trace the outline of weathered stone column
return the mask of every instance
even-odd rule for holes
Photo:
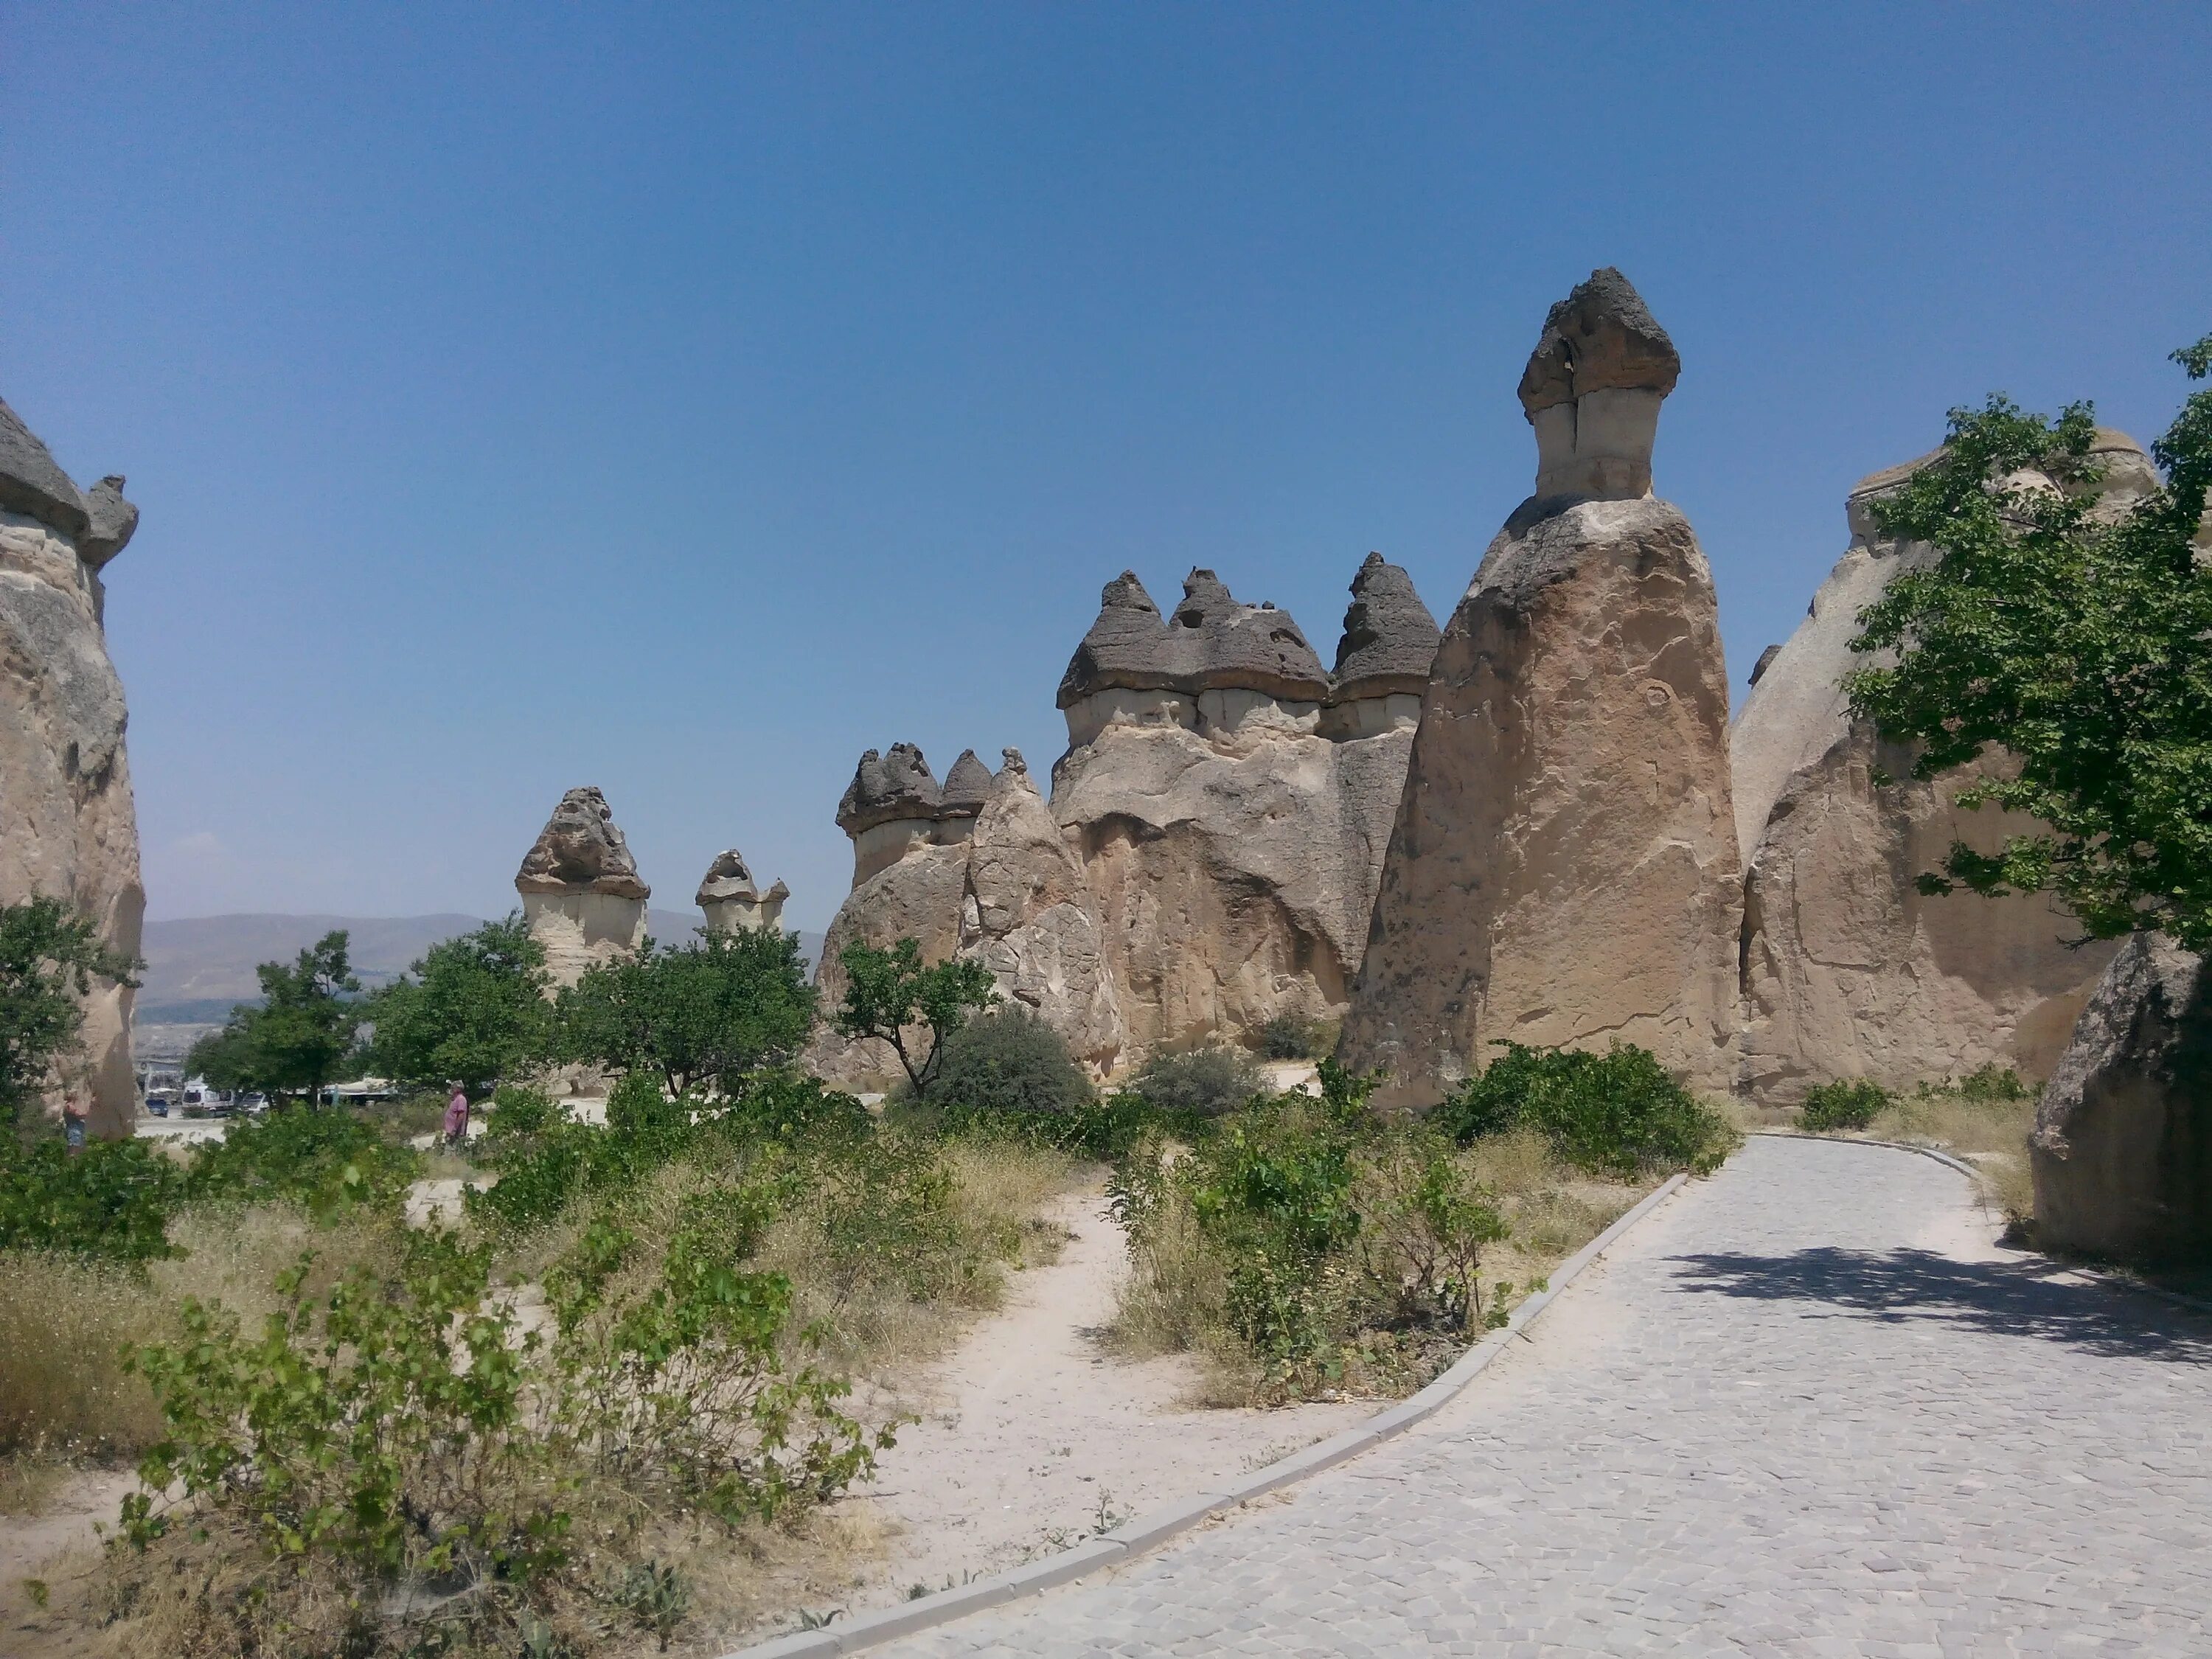
[[[708,932],[780,931],[781,912],[790,891],[780,878],[765,896],[759,893],[746,863],[738,850],[732,848],[719,854],[710,865],[694,897],[702,908]]]
[[[1430,678],[1340,1052],[1348,1064],[1388,1068],[1397,1101],[1431,1103],[1492,1057],[1492,1039],[1601,1048],[1614,1039],[1644,1045],[1692,1084],[1717,1091],[1730,1085],[1741,878],[1727,757],[1728,699],[1711,574],[1680,510],[1649,494],[1657,410],[1680,371],[1674,348],[1624,276],[1606,269],[1553,307],[1521,385],[1522,403],[1539,441],[1538,487],[1496,537],[1446,630]]]
[[[640,878],[634,859],[600,790],[586,786],[567,792],[523,862],[515,881],[531,933],[544,949],[549,971],[556,988],[574,984],[593,965],[636,952],[646,937],[648,886]]]

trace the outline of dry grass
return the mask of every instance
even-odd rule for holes
[[[2033,1094],[2017,1100],[1969,1097],[1954,1087],[1923,1087],[1910,1096],[1902,1096],[1874,1119],[1866,1133],[1872,1138],[1936,1147],[1958,1153],[1981,1170],[1988,1202],[2011,1221],[2024,1222],[2033,1217],[2033,1188],[2027,1142],[2033,1127],[2037,1102]]]

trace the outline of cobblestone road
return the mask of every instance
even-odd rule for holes
[[[1411,1434],[1096,1579],[879,1649],[885,1655],[1623,1655],[1956,1656],[2212,1653],[2212,1322],[2138,1294],[2069,1279],[1987,1247],[1960,1176],[1928,1158],[1878,1148],[1754,1139],[1716,1180],[1693,1185],[1645,1222],[1447,1410]]]

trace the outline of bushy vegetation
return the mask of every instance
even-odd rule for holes
[[[1578,1050],[1534,1048],[1505,1042],[1503,1054],[1437,1109],[1437,1121],[1463,1142],[1509,1132],[1523,1125],[1537,1129],[1563,1159],[1586,1173],[1623,1180],[1682,1168],[1705,1173],[1718,1164],[1735,1144],[1735,1133],[1721,1114],[1698,1102],[1644,1048],[1616,1043],[1602,1055]]]
[[[1814,1132],[1863,1131],[1894,1103],[1892,1094],[1880,1085],[1866,1079],[1836,1080],[1808,1089],[1798,1113],[1798,1127]]]
[[[167,1433],[148,1454],[122,1516],[121,1589],[133,1611],[159,1609],[181,1630],[185,1651],[350,1656],[491,1648],[555,1651],[635,1620],[662,1635],[681,1613],[680,1584],[670,1569],[630,1559],[657,1522],[738,1524],[829,1497],[868,1472],[889,1431],[870,1434],[836,1408],[847,1386],[810,1364],[789,1368],[783,1356],[793,1291],[783,1274],[734,1268],[758,1234],[760,1210],[742,1191],[692,1203],[662,1249],[605,1219],[594,1220],[548,1276],[551,1334],[521,1329],[511,1307],[491,1293],[489,1251],[441,1231],[412,1235],[388,1269],[356,1263],[324,1297],[307,1292],[307,1260],[281,1277],[282,1308],[252,1337],[234,1315],[188,1300],[179,1340],[146,1344],[134,1358],[161,1407]],[[639,1568],[664,1581],[664,1595],[636,1595]]]
[[[1261,1056],[1271,1060],[1312,1060],[1326,1051],[1322,1033],[1316,1023],[1296,1013],[1281,1013],[1269,1018],[1261,1029],[1259,1047]]]
[[[313,1100],[325,1085],[339,1079],[356,1050],[357,1032],[364,1016],[360,982],[349,969],[348,933],[337,929],[300,953],[295,963],[264,963],[256,969],[263,996],[259,1005],[238,1004],[223,1027],[199,1039],[186,1057],[185,1068],[221,1088],[251,1090]]]
[[[22,1121],[44,1094],[63,1080],[63,1072],[79,1054],[83,1013],[81,1000],[99,978],[135,986],[134,974],[143,963],[106,949],[91,924],[52,896],[36,896],[21,902],[0,906],[0,1132]]]
[[[136,1262],[167,1253],[167,1222],[183,1194],[182,1170],[150,1143],[137,1139],[90,1142],[73,1157],[60,1140],[49,1138],[25,1146],[0,1137],[0,1250],[53,1252]]]
[[[362,1059],[367,1068],[407,1088],[433,1091],[457,1081],[479,1099],[502,1082],[517,1079],[553,1051],[553,1018],[544,951],[519,913],[433,946],[401,979],[369,995],[362,1012],[374,1030]]]
[[[935,1101],[981,1113],[1059,1114],[1076,1110],[1095,1102],[1097,1091],[1059,1034],[1024,1006],[1012,1005],[975,1015],[947,1035],[931,1093]]]
[[[993,975],[980,962],[957,957],[925,966],[917,941],[908,937],[885,951],[856,944],[847,947],[839,957],[848,987],[835,1020],[838,1031],[848,1038],[879,1040],[890,1047],[907,1076],[908,1088],[917,1098],[927,1098],[946,1054],[947,1038],[974,1014],[996,1005],[998,994]]]
[[[2008,758],[1959,791],[1962,806],[1992,803],[2042,821],[2039,833],[2012,836],[1992,854],[1954,842],[1939,870],[1921,874],[1922,890],[2053,891],[2094,938],[2160,929],[2194,951],[2212,948],[2212,810],[2208,810],[2207,754],[2212,752],[2212,582],[2194,547],[2212,485],[2212,387],[2196,390],[2150,452],[2165,472],[2161,485],[2115,520],[2097,511],[2094,409],[2079,403],[2051,421],[1993,396],[1981,410],[1954,410],[1944,448],[1875,511],[1887,533],[1938,549],[1936,562],[1899,573],[1863,616],[1853,648],[1887,665],[1861,669],[1847,682],[1854,712],[1914,752],[1913,775],[1929,779],[1996,751]],[[2192,381],[2212,374],[2212,335],[2172,355]],[[2057,483],[2051,489],[2022,478],[2031,471]]]
[[[1179,1053],[1160,1051],[1151,1054],[1127,1087],[1162,1113],[1218,1115],[1243,1106],[1266,1090],[1266,1080],[1250,1055],[1243,1050],[1216,1043]]]
[[[617,1073],[647,1076],[673,1097],[710,1091],[733,1098],[754,1073],[787,1064],[805,1041],[814,1017],[817,994],[807,981],[796,935],[774,931],[706,932],[682,945],[654,948],[593,968],[560,995],[557,1016],[559,1057],[593,1063]]]

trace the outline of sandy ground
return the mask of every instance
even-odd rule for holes
[[[1054,1215],[1071,1237],[1056,1263],[1017,1275],[1004,1308],[978,1327],[943,1364],[921,1380],[907,1403],[923,1420],[903,1429],[864,1498],[883,1522],[887,1557],[864,1574],[849,1602],[854,1612],[898,1601],[917,1583],[935,1590],[1064,1547],[1152,1509],[1300,1449],[1381,1409],[1373,1401],[1269,1410],[1187,1409],[1182,1402],[1196,1383],[1195,1364],[1182,1358],[1125,1363],[1103,1352],[1096,1334],[1110,1317],[1127,1261],[1121,1234],[1105,1213],[1103,1195],[1092,1190],[1060,1199]]]

